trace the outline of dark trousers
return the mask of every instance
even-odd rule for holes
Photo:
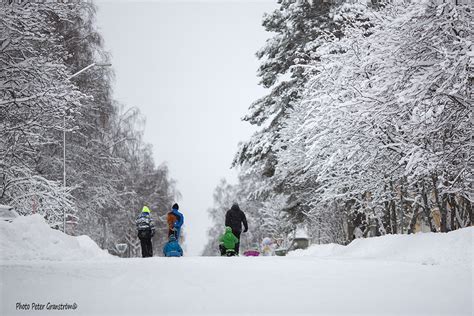
[[[153,250],[152,245],[151,238],[142,238],[144,239],[140,239],[142,252],[142,257],[152,257],[153,255]]]
[[[240,230],[236,230],[234,231],[234,230],[232,231],[235,236],[236,236],[239,241],[235,246],[235,250],[237,255],[239,254],[240,240],[241,232]]]
[[[180,232],[180,228],[173,230],[169,229],[168,232],[168,238],[172,235],[174,234],[176,239],[179,240]]]

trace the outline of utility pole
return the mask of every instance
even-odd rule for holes
[[[63,194],[67,193],[66,192],[66,147],[66,125],[66,115],[64,112],[63,119]],[[67,208],[63,207],[63,232],[66,233],[66,209]]]

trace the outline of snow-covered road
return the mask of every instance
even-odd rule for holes
[[[281,257],[229,258],[209,257],[155,258],[142,259],[117,259],[61,262],[45,261],[1,261],[1,315],[58,314],[44,308],[43,312],[17,310],[17,303],[28,304],[32,307],[32,303],[46,304],[77,303],[75,311],[65,311],[60,314],[79,315],[160,315],[237,314],[242,315],[265,314],[300,314],[323,315],[333,314],[393,315],[471,315],[473,310],[472,275],[472,265],[439,265],[360,259],[300,257]]]
[[[163,257],[123,259],[112,256],[100,248],[87,236],[70,236],[49,227],[40,215],[17,218],[13,223],[0,222],[0,315],[178,315],[224,315],[228,314],[249,315],[297,315],[473,315],[473,254],[474,226],[448,233],[430,233],[410,235],[388,235],[376,238],[358,239],[345,246],[335,244],[313,245],[309,249],[290,252],[287,257],[195,257],[167,258]],[[76,309],[59,311],[47,308],[68,304]]]

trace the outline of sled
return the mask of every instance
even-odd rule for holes
[[[252,257],[259,256],[260,254],[259,250],[258,252],[259,247],[258,244],[251,244],[250,242],[249,235],[251,234],[246,234],[245,239],[246,248],[249,250],[244,251],[243,255],[247,257]]]
[[[260,254],[260,252],[256,250],[248,250],[244,252],[244,256],[259,256]]]
[[[225,255],[225,256],[229,257],[234,256],[236,256],[236,251],[233,249],[227,249]]]
[[[237,256],[235,249],[225,249],[222,244],[220,246],[219,244],[219,249],[221,257],[222,256],[226,256],[228,257]]]

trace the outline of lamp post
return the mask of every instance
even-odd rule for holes
[[[63,185],[64,193],[66,190],[66,120],[65,118],[66,114],[64,111],[63,120]],[[109,63],[92,63],[68,77],[67,80],[70,80],[85,71],[95,66],[100,67],[108,67],[112,65]],[[63,232],[66,233],[66,215],[65,208],[63,208]]]
[[[75,77],[85,71],[95,66],[100,67],[108,67],[112,65],[109,63],[93,63],[89,65],[80,70],[69,77],[68,76],[68,80],[69,80]]]

